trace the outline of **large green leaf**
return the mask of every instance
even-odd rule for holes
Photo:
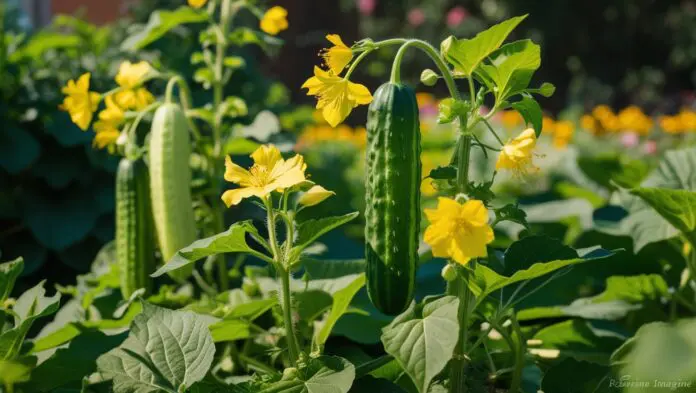
[[[543,328],[536,333],[533,338],[541,341],[541,346],[530,349],[531,353],[541,358],[548,359],[561,359],[570,357],[577,360],[591,362],[608,366],[611,353],[623,343],[625,336],[610,329],[597,326],[583,320],[568,320]]]
[[[32,380],[21,386],[25,391],[38,392],[47,392],[74,381],[78,381],[96,371],[96,361],[99,356],[121,344],[126,337],[125,333],[109,336],[99,331],[88,331],[73,339],[67,348],[60,348],[49,358],[38,366],[32,373]]]
[[[329,279],[336,278],[348,275],[364,273],[366,264],[364,259],[329,260],[319,260],[306,257],[302,257],[302,265],[311,280],[320,279]]]
[[[172,259],[150,276],[157,277],[169,272],[191,264],[205,257],[216,254],[239,252],[258,253],[248,245],[245,238],[248,233],[255,234],[259,233],[250,221],[244,221],[233,224],[228,230],[210,237],[198,240],[177,252]]]
[[[238,319],[230,319],[228,320],[223,320],[210,325],[210,332],[214,342],[235,341],[245,339],[251,337],[251,324],[246,321]]]
[[[17,278],[23,272],[24,262],[22,258],[18,258],[13,261],[0,264],[0,303],[4,302],[10,295],[14,287],[15,282]]]
[[[21,382],[25,382],[30,380],[31,374],[37,362],[37,358],[34,356],[27,356],[10,360],[0,360],[0,386],[7,388],[9,392],[14,391],[9,388]]]
[[[364,273],[357,276],[353,282],[344,288],[337,291],[333,294],[333,300],[330,312],[324,320],[317,323],[320,327],[317,332],[314,339],[316,344],[321,347],[325,344],[329,337],[333,328],[338,321],[340,317],[344,315],[348,309],[353,298],[360,289],[365,285],[366,278]]]
[[[393,356],[413,380],[420,393],[427,392],[432,380],[442,370],[452,357],[453,352],[458,340],[459,328],[457,315],[459,300],[452,296],[447,296],[419,306],[412,304],[410,308],[402,314],[398,316],[387,326],[383,329],[382,340],[386,352]]]
[[[441,51],[446,60],[452,64],[457,72],[465,76],[471,76],[484,59],[485,59],[500,47],[506,38],[519,23],[526,18],[526,15],[515,17],[493,26],[486,30],[478,34],[473,39],[458,39],[452,36],[443,41],[441,45]]]
[[[0,134],[0,166],[11,174],[16,174],[25,169],[35,161],[39,157],[41,148],[39,142],[28,132],[20,128],[10,126],[6,130],[3,126],[3,130]]]
[[[286,393],[347,393],[350,389],[355,378],[355,367],[345,359],[334,356],[322,356],[308,360],[307,366],[299,370],[295,378],[282,380],[266,385],[261,392]]]
[[[664,323],[658,323],[646,324],[637,332],[635,336],[616,352],[612,358],[613,361],[620,361],[622,375],[628,376],[627,382],[635,382],[646,381],[651,384],[650,392],[657,392],[690,391],[687,387],[692,387],[696,380],[696,327],[696,319],[686,319],[672,325]],[[689,383],[689,386],[683,385],[677,389],[672,386],[658,386],[652,385],[653,381],[676,382]],[[636,393],[646,391],[645,386],[637,384],[627,384],[626,393]]]
[[[611,371],[608,367],[588,362],[576,360],[572,358],[568,358],[550,368],[544,375],[541,386],[544,392],[583,393],[619,393],[621,390],[616,386],[610,385],[610,379]]]
[[[324,234],[332,230],[345,224],[358,217],[359,213],[356,212],[355,212],[340,216],[329,217],[318,219],[311,219],[300,223],[297,229],[298,235],[293,248],[294,252],[298,253],[311,244]]]
[[[578,166],[586,176],[596,183],[610,190],[616,190],[615,182],[624,187],[633,187],[638,185],[648,175],[649,167],[644,161],[635,159],[619,154],[603,154],[596,156],[582,156],[577,159]]]
[[[71,34],[64,34],[48,31],[43,31],[36,34],[26,43],[10,55],[9,59],[12,63],[24,59],[35,60],[39,60],[42,55],[47,51],[53,49],[64,49],[75,48],[82,44],[83,40],[77,35]]]
[[[688,239],[694,239],[696,227],[696,192],[684,190],[677,190],[662,188],[638,188],[631,191],[632,195],[637,195],[673,226],[684,234]]]
[[[50,297],[45,296],[44,280],[34,287],[22,294],[17,300],[13,309],[15,315],[13,328],[5,331],[0,334],[0,360],[6,360],[14,358],[19,352],[28,332],[32,325],[37,319],[53,314],[58,310],[60,302],[60,293],[56,293],[54,296]]]
[[[538,102],[531,97],[524,95],[521,100],[511,104],[512,108],[519,112],[527,125],[531,124],[535,131],[536,136],[539,137],[542,131],[543,121],[543,115],[542,110]]]
[[[495,87],[494,92],[498,103],[501,103],[511,96],[523,92],[528,86],[535,71],[540,67],[541,61],[541,48],[530,40],[522,40],[504,45],[491,56],[491,65],[483,63],[480,67],[480,72],[486,80],[492,81]]]
[[[655,274],[648,275],[628,276],[612,276],[607,279],[606,288],[601,294],[590,298],[581,298],[566,306],[532,308],[518,312],[518,320],[530,320],[542,318],[556,318],[565,316],[578,317],[589,319],[604,319],[613,320],[625,317],[629,312],[638,310],[652,303],[658,310],[662,299],[668,296],[668,286],[662,276]]]
[[[143,302],[143,312],[134,319],[128,338],[118,347],[101,356],[97,361],[97,366],[101,374],[108,379],[113,379],[115,393],[143,393],[161,390],[173,393],[183,391],[204,377],[212,364],[215,351],[214,343],[206,323],[202,318],[191,312],[172,311]]]
[[[202,10],[196,10],[187,6],[182,6],[174,11],[162,10],[157,10],[152,13],[146,26],[141,30],[125,39],[121,45],[121,50],[132,51],[142,49],[157,40],[169,31],[177,27],[185,24],[198,23],[204,22],[208,20],[208,16],[206,12]]]

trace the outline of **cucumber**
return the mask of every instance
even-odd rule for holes
[[[413,299],[416,269],[418,257],[420,214],[420,186],[421,176],[419,114],[415,94],[411,88],[402,84],[386,83],[378,88],[369,107],[367,126],[366,179],[365,242],[367,287],[369,296],[375,307],[385,314],[396,315],[406,309]]]
[[[154,255],[153,220],[150,206],[149,179],[147,167],[141,158],[134,161],[124,157],[119,164],[116,176],[116,245],[117,260],[120,268],[121,290],[124,299],[129,299],[133,292],[140,288],[145,288],[147,295],[150,291],[153,283],[149,276],[154,270],[155,264]]]
[[[191,148],[187,121],[180,105],[165,102],[155,113],[150,134],[149,156],[151,201],[157,236],[162,258],[165,263],[171,260],[177,251],[189,245],[197,239],[197,233],[190,188],[191,174],[189,163]],[[191,274],[193,265],[169,273],[174,279],[183,280]]]

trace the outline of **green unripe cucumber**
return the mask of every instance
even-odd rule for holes
[[[132,160],[124,157],[119,164],[116,176],[116,244],[117,260],[119,264],[121,281],[121,291],[124,298],[128,300],[134,291],[140,288],[145,288],[147,294],[151,291],[152,281],[149,276],[154,270],[154,228],[150,206],[149,179],[147,167],[142,159]]]
[[[413,299],[419,242],[421,162],[420,151],[419,113],[414,91],[406,85],[387,83],[378,88],[369,107],[367,124],[366,185],[365,235],[366,241],[366,272],[368,293],[373,304],[384,313],[394,315],[404,311]]]
[[[191,172],[189,165],[191,149],[188,125],[185,115],[179,105],[169,103],[165,103],[155,112],[150,135],[149,157],[151,198],[155,225],[163,260],[166,264],[175,254],[179,250],[191,244],[197,237],[197,233],[190,188]],[[193,266],[189,266],[169,273],[173,277],[179,279],[185,279],[191,274]]]

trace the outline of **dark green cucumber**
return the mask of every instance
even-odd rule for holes
[[[368,294],[375,307],[385,314],[395,315],[405,310],[413,299],[418,258],[420,210],[420,184],[421,176],[419,114],[414,91],[406,85],[387,83],[378,88],[369,107],[367,125],[366,184],[365,236],[366,240],[366,270]]]
[[[155,265],[154,254],[154,229],[150,201],[148,169],[142,159],[133,161],[124,157],[119,164],[116,176],[116,236],[117,260],[119,264],[121,277],[121,291],[125,299],[129,298],[136,289],[143,288],[149,293],[151,289],[151,280],[149,276],[154,270]]]

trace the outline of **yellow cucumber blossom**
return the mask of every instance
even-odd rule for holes
[[[308,79],[301,87],[308,89],[308,95],[318,96],[318,100],[316,108],[321,109],[325,120],[334,128],[345,119],[356,106],[369,104],[374,99],[367,88],[360,84],[353,83],[346,79],[337,76],[329,71],[325,71],[318,67],[314,67],[314,76]]]
[[[570,121],[565,120],[556,122],[554,129],[553,136],[553,146],[558,149],[565,149],[572,139],[575,131],[575,125]]]
[[[321,51],[321,56],[329,70],[338,76],[344,68],[349,64],[352,59],[353,55],[352,49],[344,43],[339,35],[335,34],[330,34],[325,37],[335,46]]]
[[[99,93],[89,91],[91,73],[85,73],[76,80],[69,80],[66,86],[62,88],[62,93],[66,95],[60,108],[68,112],[73,122],[83,131],[88,129],[94,114],[98,107],[100,99]]]
[[[120,135],[119,127],[124,119],[125,113],[115,102],[112,96],[108,96],[105,98],[106,108],[100,112],[98,116],[99,120],[94,125],[94,130],[96,134],[93,141],[93,146],[102,149],[108,146],[115,144]]]
[[[449,258],[458,263],[464,265],[474,258],[487,256],[487,250],[486,246],[494,240],[494,231],[488,223],[489,218],[487,210],[481,200],[469,200],[462,204],[452,199],[439,197],[437,209],[423,209],[430,223],[424,234],[424,241],[431,246],[434,257],[440,257]]]
[[[313,206],[318,204],[322,202],[331,196],[335,195],[335,192],[327,190],[323,187],[319,185],[314,185],[305,193],[299,198],[298,203],[304,206]]]
[[[154,101],[153,95],[145,88],[140,86],[143,81],[152,70],[152,68],[147,62],[143,61],[136,63],[126,61],[121,63],[118,74],[116,75],[115,80],[122,90],[115,94],[115,98],[116,102],[121,108],[142,110]]]
[[[535,132],[531,127],[522,132],[521,134],[504,145],[498,157],[496,164],[496,170],[504,169],[513,171],[516,175],[521,175],[526,173],[530,170],[535,168],[532,161],[533,157],[533,151],[536,145],[537,140]]]
[[[302,155],[297,155],[287,160],[283,159],[279,150],[273,145],[262,145],[251,154],[254,164],[249,170],[243,168],[236,164],[227,156],[225,162],[226,170],[224,176],[225,180],[239,185],[240,188],[225,191],[221,198],[228,207],[239,204],[243,199],[254,196],[264,199],[274,191],[280,191],[306,181],[305,174],[306,166]]]
[[[260,21],[260,26],[261,30],[268,34],[272,35],[276,35],[282,31],[287,29],[289,25],[287,19],[288,12],[285,8],[278,6],[274,6],[265,12],[263,16]]]
[[[189,6],[193,8],[198,9],[202,8],[207,2],[207,0],[188,0],[188,2]]]

